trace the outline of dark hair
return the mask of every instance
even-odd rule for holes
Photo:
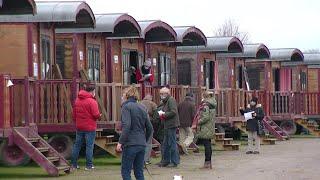
[[[193,97],[193,94],[191,93],[186,93],[186,97]]]
[[[258,98],[256,97],[252,97],[251,101],[252,101],[256,103],[258,102]]]
[[[90,92],[94,91],[95,89],[95,85],[91,84],[86,85],[84,86],[85,90],[85,91]]]

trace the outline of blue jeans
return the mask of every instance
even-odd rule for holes
[[[145,151],[144,160],[145,162],[149,162],[150,160],[151,153],[152,149],[152,136],[148,142],[147,140]]]
[[[163,164],[174,163],[172,164],[178,165],[180,162],[178,150],[176,135],[177,128],[170,128],[164,130],[164,139],[162,145],[163,154],[162,161]]]
[[[73,147],[72,154],[71,165],[72,163],[73,167],[77,167],[77,162],[81,148],[83,143],[83,139],[85,139],[86,145],[86,167],[90,168],[91,167],[93,166],[93,161],[92,163],[93,155],[94,143],[95,141],[96,131],[77,131],[76,134],[76,139]]]
[[[131,180],[131,170],[133,167],[135,178],[138,180],[144,180],[144,176],[143,171],[144,162],[145,146],[142,146],[139,145],[135,146],[129,146],[123,147],[122,157],[121,168],[121,173],[123,180]]]

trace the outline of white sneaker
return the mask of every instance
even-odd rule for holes
[[[95,170],[94,169],[96,168],[93,166],[89,167],[85,167],[85,171]]]

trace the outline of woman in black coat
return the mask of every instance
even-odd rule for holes
[[[264,112],[262,108],[261,104],[258,104],[258,98],[254,97],[253,97],[250,102],[250,103],[246,109],[244,109],[240,108],[240,112],[243,116],[244,114],[245,113],[252,112],[252,119],[247,120],[246,127],[247,132],[248,130],[248,151],[245,153],[248,154],[259,154],[260,152],[260,138],[259,136],[263,134],[263,129],[261,128],[262,126],[264,116]],[[253,145],[253,142],[255,142],[255,145]]]

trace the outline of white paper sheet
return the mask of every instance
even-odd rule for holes
[[[254,111],[250,111],[252,112],[244,113],[244,116],[246,121],[250,119],[253,119],[252,113],[253,115]]]
[[[161,110],[157,112],[159,113],[158,114],[161,116],[163,114],[165,114],[165,112]]]

